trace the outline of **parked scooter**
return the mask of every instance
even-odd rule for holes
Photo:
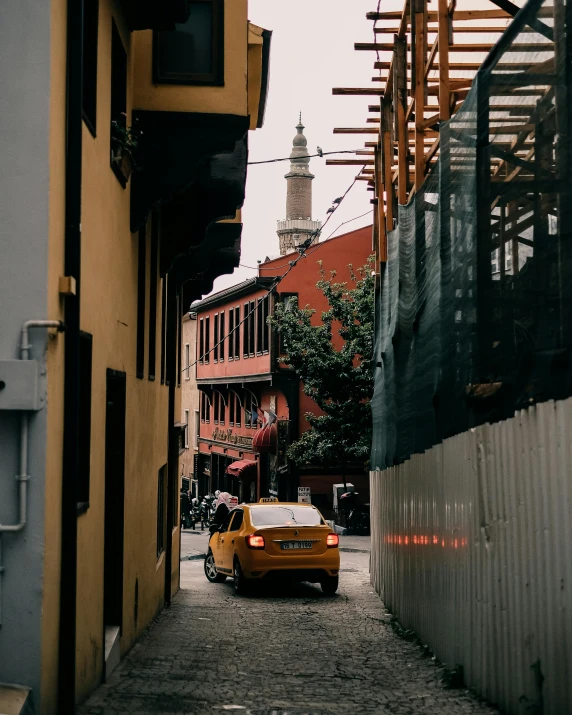
[[[346,492],[340,496],[339,504],[340,512],[343,516],[345,525],[349,533],[360,535],[370,535],[370,517],[369,504],[363,504],[358,501],[359,492]]]

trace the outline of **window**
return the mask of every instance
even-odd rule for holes
[[[260,298],[257,307],[257,342],[256,349],[257,353],[262,353],[269,350],[269,331],[270,327],[267,323],[267,319],[269,315],[269,297],[268,295],[261,299]]]
[[[234,310],[235,311],[234,324],[235,325],[234,332],[234,359],[240,359],[240,306],[236,306]]]
[[[220,335],[219,342],[220,340],[219,351],[219,360],[224,362],[225,356],[225,313],[221,312],[219,317],[220,321]]]
[[[172,84],[195,84],[224,86],[224,0],[190,0],[190,15],[187,22],[176,24],[174,30],[156,32],[154,36],[153,58],[154,66],[154,82]]]
[[[161,321],[161,347],[160,360],[161,384],[165,384],[165,368],[166,358],[165,354],[166,342],[166,334],[167,328],[166,324],[167,316],[167,276],[165,275],[162,280],[162,284],[161,288],[162,292]]]
[[[185,346],[185,351],[184,364],[182,367],[185,373],[185,379],[190,381],[190,344],[186,343]]]
[[[243,334],[243,351],[244,357],[248,357],[249,351],[248,346],[249,348],[249,303],[244,303],[244,311]]]
[[[235,401],[235,426],[240,428],[241,424],[241,405],[240,401],[239,396],[238,394],[234,393]]]
[[[159,558],[164,551],[166,538],[165,500],[167,465],[163,465],[158,471],[157,514],[157,534],[156,538],[157,544],[157,558]]]
[[[138,239],[138,267],[137,290],[137,312],[136,335],[136,377],[143,380],[144,374],[145,342],[145,314],[146,292],[146,252],[147,244],[145,226],[139,230]]]
[[[189,410],[185,408],[184,412],[186,429],[185,427],[185,441],[184,439],[185,448],[188,449],[189,447]]]
[[[156,360],[156,344],[157,322],[157,295],[158,273],[158,220],[157,213],[155,210],[152,215],[151,234],[150,261],[150,293],[149,316],[149,341],[148,372],[149,380],[155,380]]]
[[[229,390],[229,426],[234,426],[235,418],[235,393],[231,390]]]
[[[233,512],[233,517],[228,531],[234,532],[239,530],[243,524],[243,520],[244,514],[242,510],[237,511]]]
[[[219,407],[219,423],[223,425],[225,424],[226,411],[225,396],[221,393],[219,393],[220,400]]]
[[[249,305],[249,316],[248,320],[249,328],[249,353],[252,357],[255,352],[255,320],[256,316],[255,307],[256,304],[255,301],[251,301]]]
[[[96,109],[97,87],[97,68],[99,0],[83,0],[84,9],[83,30],[83,89],[82,106],[84,120],[94,137],[96,133]]]
[[[92,369],[92,349],[93,339],[91,334],[80,331],[79,338],[79,425],[77,501],[78,510],[85,511],[89,505],[90,495],[91,434]]]
[[[257,354],[262,352],[263,332],[263,300],[258,298],[256,310],[257,315],[257,319],[256,350]]]
[[[234,355],[234,308],[229,309],[229,323],[228,346],[228,359],[233,361]]]
[[[213,340],[213,358],[214,362],[218,362],[219,348],[219,315],[215,313],[213,323],[213,333],[214,331]]]
[[[204,338],[204,319],[200,317],[199,326],[199,351],[198,362],[203,365],[204,359],[204,347],[205,343]]]
[[[214,424],[218,424],[219,418],[219,393],[215,391],[213,394],[213,408],[214,420]]]
[[[209,363],[210,357],[210,318],[208,315],[205,319],[205,333],[204,358],[204,363]]]
[[[196,410],[194,414],[195,416],[195,449],[197,449],[199,437],[200,435],[200,417],[199,410]]]
[[[275,505],[269,506],[257,505],[252,507],[250,512],[252,524],[256,527],[271,526],[317,526],[323,524],[323,522],[318,511],[312,507],[290,505],[286,507]]]
[[[124,125],[126,124],[127,99],[127,56],[116,25],[112,23],[112,46],[111,69],[111,111],[110,122],[115,121]],[[116,174],[121,181],[122,175],[118,168]],[[110,158],[111,165],[114,169],[116,165]]]
[[[270,297],[268,294],[263,301],[263,306],[262,317],[263,321],[262,336],[262,352],[269,352],[270,334],[270,326],[267,321],[270,313]]]
[[[245,419],[244,423],[245,427],[249,428],[253,428],[257,426],[258,422],[257,403],[253,396],[250,392],[246,391],[244,394],[244,399],[243,399]]]

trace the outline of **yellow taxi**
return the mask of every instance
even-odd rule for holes
[[[213,583],[222,582],[228,577],[233,577],[235,593],[243,593],[255,582],[274,577],[283,577],[292,580],[319,583],[325,595],[334,595],[337,590],[340,566],[339,539],[316,508],[310,504],[280,502],[267,500],[254,504],[243,504],[233,509],[225,520],[211,536],[204,566],[206,578]]]

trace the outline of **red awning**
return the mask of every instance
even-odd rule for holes
[[[275,451],[277,444],[277,431],[276,424],[273,424],[265,426],[256,431],[253,437],[253,450],[259,453],[269,453]]]
[[[246,460],[238,460],[228,465],[226,469],[226,473],[232,476],[237,477],[245,477],[252,476],[251,473],[252,471],[256,471],[257,465],[256,461]]]

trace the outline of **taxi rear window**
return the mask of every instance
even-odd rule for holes
[[[317,526],[323,524],[319,512],[314,508],[282,505],[280,506],[259,506],[251,508],[251,518],[253,525],[257,527],[268,526]]]

